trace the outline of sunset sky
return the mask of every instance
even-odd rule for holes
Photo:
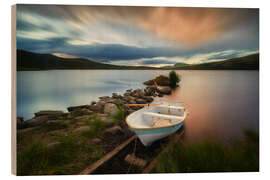
[[[17,48],[40,53],[51,53],[59,56],[72,57],[74,56],[85,57],[99,62],[124,65],[164,66],[182,62],[191,64],[208,62],[220,60],[252,54],[259,51],[259,10],[255,9],[195,8],[163,7],[92,6],[71,6],[49,5],[17,5]]]

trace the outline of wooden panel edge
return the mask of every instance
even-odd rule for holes
[[[11,113],[11,173],[15,175],[17,174],[17,146],[16,131],[17,127],[16,118],[16,47],[16,5],[12,5],[11,8],[11,87]]]

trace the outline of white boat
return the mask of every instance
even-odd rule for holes
[[[165,137],[177,131],[182,126],[187,115],[187,112],[183,106],[183,103],[175,103],[167,102],[161,101],[163,102],[156,102],[152,104],[147,105],[143,108],[130,114],[126,119],[126,122],[130,129],[134,131],[139,139],[145,146],[149,146],[155,141]]]

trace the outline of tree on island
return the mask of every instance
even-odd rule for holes
[[[169,73],[169,77],[170,87],[174,89],[175,88],[179,85],[178,84],[180,81],[179,75],[174,71],[172,71]]]

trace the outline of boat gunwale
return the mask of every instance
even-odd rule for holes
[[[159,127],[154,127],[146,128],[148,127],[144,128],[139,128],[135,127],[129,123],[128,122],[127,120],[129,116],[133,114],[134,113],[129,114],[126,118],[125,120],[127,124],[131,129],[138,130],[150,130],[159,129],[171,127],[176,126],[183,122],[186,118],[187,117],[187,113],[185,109],[184,113],[184,117],[183,120],[180,121],[175,124],[165,126]]]

